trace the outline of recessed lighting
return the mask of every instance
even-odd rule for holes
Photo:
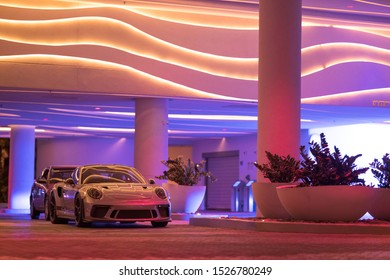
[[[230,115],[202,115],[182,114],[170,114],[169,113],[168,118],[173,119],[184,119],[205,120],[218,120],[243,121],[257,121],[257,116],[250,116]]]
[[[0,116],[3,117],[20,117],[20,115],[8,113],[0,113]]]
[[[135,129],[129,128],[112,128],[94,127],[88,127],[78,126],[77,129],[84,130],[95,131],[112,132],[119,132],[119,133],[123,132],[134,133]]]
[[[135,112],[121,112],[109,111],[105,111],[105,113],[115,115],[130,116],[135,116]]]
[[[11,130],[11,128],[9,127],[0,127],[0,132],[10,132]],[[35,132],[47,132],[43,129],[35,129]]]
[[[316,122],[314,120],[306,119],[302,119],[299,121],[303,122],[307,122],[305,123],[312,122]]]

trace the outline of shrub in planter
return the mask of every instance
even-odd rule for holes
[[[300,161],[290,156],[291,155],[286,156],[282,156],[266,151],[266,156],[268,160],[268,163],[262,164],[255,162],[254,164],[259,170],[263,174],[264,178],[268,178],[272,183],[288,183],[295,182],[297,178],[297,172],[300,166]]]
[[[358,177],[369,169],[368,167],[362,168],[358,168],[355,163],[356,159],[363,155],[359,154],[351,157],[347,155],[342,156],[340,150],[334,145],[334,152],[331,152],[325,137],[324,133],[321,133],[321,143],[313,142],[315,141],[310,142],[310,151],[313,157],[311,157],[304,146],[300,146],[300,152],[302,159],[301,164],[302,168],[299,169],[298,174],[299,179],[302,180],[301,186],[343,185],[364,185],[365,181]]]
[[[206,190],[206,186],[197,186],[201,178],[209,178],[213,183],[216,179],[211,172],[204,170],[205,165],[205,161],[201,161],[200,163],[195,163],[189,159],[185,162],[181,156],[174,159],[168,158],[168,160],[163,160],[162,163],[168,168],[162,175],[156,176],[157,179],[168,180],[168,183],[163,184],[163,186],[167,191],[170,198],[172,210],[173,213],[193,213],[197,211],[203,200]]]
[[[282,156],[265,151],[268,162],[263,164],[260,164],[256,162],[254,164],[263,175],[263,177],[269,179],[270,182],[255,182],[252,186],[253,195],[257,206],[262,215],[267,218],[280,219],[290,219],[291,217],[280,202],[279,198],[276,192],[276,187],[290,183],[295,182],[297,178],[297,172],[300,166],[300,162],[289,155],[287,156]]]
[[[386,220],[390,221],[390,156],[387,152],[382,158],[382,160],[375,159],[371,164],[370,162],[371,171],[375,178],[378,182],[377,187],[373,189],[373,201],[370,207],[369,213],[376,219]]]
[[[330,150],[324,134],[321,132],[321,142],[319,143],[313,141],[309,143],[312,156],[308,153],[304,146],[300,146],[301,162],[301,167],[298,172],[298,177],[302,182],[296,186],[286,186],[277,188],[277,192],[282,204],[286,209],[294,218],[302,220],[331,221],[353,221],[358,219],[364,215],[368,210],[371,204],[372,194],[371,188],[364,186],[364,180],[358,177],[369,169],[368,167],[358,168],[354,161],[362,155],[360,154],[354,156],[342,155],[339,149],[335,145],[333,153]]]
[[[174,159],[168,158],[168,160],[163,160],[162,162],[169,170],[164,171],[162,175],[156,176],[157,179],[168,180],[176,183],[180,185],[184,185],[191,186],[198,184],[201,178],[204,177],[210,178],[211,181],[215,181],[216,179],[212,174],[212,173],[204,170],[205,165],[205,161],[201,161],[200,163],[195,163],[189,159],[185,162],[182,157],[178,157]]]
[[[377,159],[373,159],[375,160],[371,163],[370,162],[371,171],[374,176],[378,181],[377,187],[382,188],[390,188],[390,156],[387,152],[382,158],[382,162]]]

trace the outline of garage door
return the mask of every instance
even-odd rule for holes
[[[231,206],[231,202],[232,188],[233,183],[238,180],[239,176],[239,155],[238,151],[234,151],[230,152],[226,152],[207,154],[202,155],[207,161],[207,165],[208,169],[218,180],[212,183],[209,182],[206,193],[206,209],[225,210],[230,210]]]

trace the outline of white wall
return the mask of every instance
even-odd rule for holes
[[[203,153],[217,152],[230,151],[239,151],[239,160],[240,164],[239,169],[239,179],[244,180],[247,175],[249,175],[251,179],[256,179],[256,167],[253,166],[253,162],[257,160],[257,134],[252,135],[217,139],[207,140],[198,141],[193,144],[193,160],[198,163],[202,158]]]
[[[123,164],[132,166],[134,163],[133,149],[134,151],[134,143],[133,139],[123,138],[58,138],[54,139],[37,139],[36,164],[36,177],[40,174],[43,168],[50,165],[78,165],[104,163],[111,164]]]
[[[169,146],[168,149],[168,157],[172,158],[176,158],[177,157],[182,156],[184,160],[191,159],[191,161],[193,157],[192,154],[192,146]]]
[[[193,160],[196,162],[201,161],[203,153],[215,152],[232,151],[239,151],[239,160],[240,164],[239,169],[239,177],[238,179],[246,181],[246,176],[249,175],[251,179],[257,179],[257,168],[253,166],[253,162],[257,161],[257,134],[252,134],[254,135],[240,136],[208,140],[204,140],[198,141],[194,143],[192,148]],[[301,135],[301,145],[306,145],[309,141],[309,130],[302,129],[300,133]]]
[[[133,139],[123,138],[70,138],[40,139],[37,140],[37,147],[36,176],[38,176],[43,168],[49,165],[63,165],[72,164],[76,165],[102,163],[111,163],[124,164],[134,166],[134,143]],[[231,151],[239,151],[239,179],[244,180],[247,175],[252,179],[256,179],[257,169],[253,166],[253,162],[257,160],[257,134],[252,135],[196,141],[192,146],[169,146],[169,156],[174,157],[181,155],[190,158],[195,162],[201,161],[203,153]],[[306,145],[309,141],[308,131],[302,130],[301,133],[302,143]]]

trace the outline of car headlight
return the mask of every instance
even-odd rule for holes
[[[162,199],[166,199],[167,197],[167,195],[164,189],[162,188],[155,188],[155,192],[158,197]]]
[[[89,196],[94,199],[100,199],[102,196],[103,195],[101,191],[95,188],[89,188],[87,191],[88,196]]]

